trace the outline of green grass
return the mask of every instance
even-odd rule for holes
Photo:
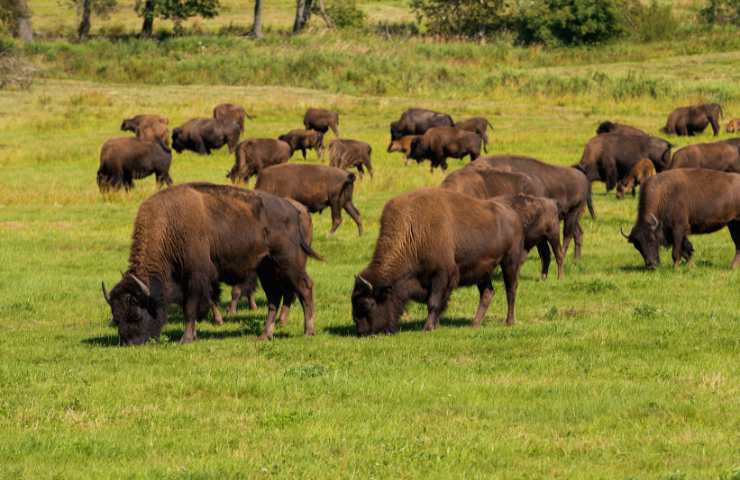
[[[616,119],[656,133],[672,107],[722,91],[728,116],[740,112],[739,58],[735,46],[700,49],[689,42],[635,48],[620,43],[597,50],[506,50],[507,67],[523,82],[551,82],[551,87],[533,90],[509,83],[478,91],[467,84],[498,61],[488,58],[493,46],[413,42],[400,52],[406,59],[424,59],[421,68],[447,68],[451,80],[437,83],[420,78],[418,89],[393,85],[383,94],[355,87],[328,64],[327,85],[296,85],[278,76],[271,87],[258,75],[229,83],[198,69],[192,82],[157,63],[167,46],[141,43],[133,61],[153,57],[152,77],[106,77],[91,73],[85,63],[128,54],[101,43],[82,46],[43,44],[37,48],[82,52],[41,61],[48,71],[31,91],[0,92],[0,426],[0,478],[219,478],[230,477],[337,478],[636,478],[737,479],[740,470],[740,271],[731,272],[732,244],[727,231],[692,238],[697,266],[674,271],[668,262],[654,272],[644,272],[639,254],[619,236],[619,228],[635,221],[636,200],[618,201],[595,184],[596,222],[584,217],[584,259],[576,266],[568,256],[565,280],[538,281],[539,261],[534,251],[523,270],[518,297],[518,325],[503,327],[505,305],[500,278],[494,279],[497,292],[482,330],[468,327],[478,301],[473,289],[457,290],[437,332],[420,332],[426,309],[412,304],[396,337],[353,338],[349,298],[354,278],[371,256],[383,204],[396,194],[441,182],[442,173],[429,174],[427,165],[404,167],[401,158],[385,153],[388,123],[408,106],[420,105],[449,112],[456,117],[487,115],[494,125],[490,153],[516,152],[566,166],[576,162],[600,119]],[[99,283],[114,284],[126,265],[133,219],[139,204],[155,191],[152,178],[140,181],[133,192],[101,197],[94,182],[101,142],[118,134],[121,117],[146,110],[167,115],[175,125],[193,116],[208,115],[216,102],[239,102],[258,117],[247,125],[247,136],[275,136],[299,125],[306,107],[317,104],[340,110],[343,135],[372,143],[377,176],[358,182],[355,197],[368,231],[359,239],[349,217],[332,238],[328,214],[314,216],[315,248],[328,260],[308,263],[316,285],[317,337],[303,339],[300,307],[270,344],[255,341],[264,319],[264,295],[258,294],[259,312],[241,310],[222,327],[200,322],[198,342],[179,346],[183,318],[176,308],[160,342],[138,348],[119,348]],[[199,180],[221,182],[233,159],[223,150],[210,157],[176,155],[171,173],[176,182]],[[304,56],[320,39],[306,36],[304,40],[272,39],[250,51],[251,62],[282,64],[281,56]],[[354,69],[364,61],[371,65],[390,43],[368,45],[367,59],[353,49],[362,42],[328,34],[321,62],[336,56]],[[597,71],[615,79],[637,78],[661,86],[656,96],[646,90],[619,96],[608,93],[617,86],[560,88],[572,78],[593,78]],[[224,58],[242,61],[241,43],[221,39]],[[216,55],[192,55],[210,69]],[[712,139],[708,134],[694,139],[671,139],[677,145]],[[463,56],[471,58],[471,73],[458,65]]]

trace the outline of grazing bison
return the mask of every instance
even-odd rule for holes
[[[631,190],[632,196],[634,197],[636,193],[636,187],[642,184],[649,177],[656,175],[656,171],[652,162],[648,159],[642,159],[636,163],[629,173],[617,186],[617,198],[623,199],[625,190]]]
[[[454,126],[460,129],[478,134],[482,139],[483,147],[483,151],[487,153],[487,145],[489,141],[487,134],[487,127],[490,126],[492,130],[493,128],[492,124],[485,117],[474,117],[460,121],[455,122]]]
[[[353,167],[357,168],[361,178],[366,168],[371,178],[373,175],[373,169],[371,161],[372,148],[368,143],[356,140],[340,139],[336,139],[329,143],[329,149],[330,165],[334,167],[341,168],[346,170]]]
[[[226,176],[234,183],[241,181],[247,183],[252,176],[258,174],[265,168],[275,165],[288,162],[293,152],[289,143],[280,140],[252,138],[244,141],[239,144],[236,150],[235,159],[235,164]]]
[[[156,120],[146,119],[140,122],[135,132],[138,139],[143,141],[152,142],[159,140],[163,142],[165,145],[169,146],[169,130],[166,124]]]
[[[703,132],[709,124],[711,124],[714,136],[717,136],[720,130],[719,122],[723,115],[722,107],[718,104],[712,103],[677,108],[669,114],[665,125],[661,130],[663,133],[682,136],[692,136]]]
[[[607,192],[616,187],[618,182],[626,177],[637,162],[644,158],[651,160],[658,172],[667,169],[670,165],[672,144],[656,137],[639,135],[601,134],[592,138],[585,147],[580,161],[576,167],[584,173],[590,181],[602,181],[606,183]]]
[[[397,332],[400,316],[409,300],[427,303],[428,314],[423,330],[432,330],[437,327],[453,290],[459,287],[476,285],[480,293],[480,301],[473,323],[474,328],[480,326],[494,293],[491,278],[496,267],[501,265],[508,304],[506,325],[515,324],[515,300],[520,268],[525,256],[522,227],[518,215],[510,208],[502,203],[491,200],[481,200],[444,189],[423,189],[391,199],[383,208],[380,231],[371,263],[356,277],[352,297],[352,314],[358,335]]]
[[[256,271],[267,296],[269,308],[262,339],[271,339],[274,319],[284,291],[289,288],[295,292],[304,307],[304,334],[314,335],[313,283],[305,270],[305,255],[320,258],[307,243],[300,228],[299,213],[288,203],[281,203],[279,198],[267,202],[263,196],[235,187],[202,183],[180,185],[155,194],[140,206],[135,222],[128,270],[108,295],[103,284],[103,294],[112,311],[113,323],[118,327],[120,342],[125,345],[145,343],[148,339],[158,337],[167,319],[167,309],[170,303],[181,303],[187,327],[180,342],[187,343],[196,339],[196,320],[203,319],[219,297],[220,282],[234,285],[243,283],[252,272]]]
[[[229,151],[232,154],[239,141],[240,132],[239,125],[234,122],[223,122],[210,118],[196,118],[188,121],[179,127],[174,129],[172,135],[172,145],[176,152],[180,153],[185,150],[190,150],[203,155],[210,155],[211,151],[221,148],[224,145],[228,145]]]
[[[244,132],[244,118],[253,119],[254,117],[248,114],[242,106],[229,103],[224,104],[220,104],[215,107],[213,111],[213,118],[223,123],[229,123],[234,122],[239,125],[240,134]]]
[[[469,164],[465,167],[447,175],[440,187],[482,199],[505,195],[527,194],[535,196],[545,196],[545,188],[541,181],[526,174],[503,170],[493,167],[486,163],[480,163],[476,161]]]
[[[278,139],[287,143],[291,146],[292,151],[300,150],[305,161],[307,158],[306,150],[312,149],[316,151],[319,159],[323,159],[323,138],[324,134],[321,132],[316,130],[294,129],[285,134],[279,136]]]
[[[401,137],[409,135],[422,135],[431,128],[436,127],[453,127],[455,124],[451,116],[447,114],[419,108],[412,108],[405,111],[401,116],[399,120],[390,124],[391,141],[400,139]]]
[[[409,160],[413,159],[419,161],[423,160],[421,159],[412,158],[412,153],[411,148],[413,143],[416,138],[421,138],[421,135],[407,135],[396,140],[392,140],[388,147],[387,152],[389,153],[396,152],[400,152],[404,153],[405,157],[404,165],[408,164]]]
[[[355,175],[338,168],[319,165],[291,164],[285,164],[263,169],[258,176],[255,189],[265,191],[283,197],[292,199],[302,204],[312,213],[321,212],[327,207],[331,208],[332,224],[330,233],[334,233],[342,222],[341,212],[343,208],[357,224],[359,235],[363,234],[362,222],[360,213],[352,202]]]
[[[121,131],[127,131],[136,132],[139,126],[143,122],[148,122],[161,123],[165,125],[165,126],[169,125],[169,120],[165,117],[157,115],[149,114],[140,114],[128,119],[124,119],[121,125]]]
[[[461,159],[469,155],[472,162],[480,156],[482,139],[478,134],[462,130],[455,127],[435,127],[430,129],[422,136],[412,141],[411,148],[411,157],[419,162],[425,159],[431,160],[431,171],[436,167],[441,167],[443,171],[447,169],[447,158],[456,158]]]
[[[97,172],[97,183],[101,192],[105,192],[112,188],[117,190],[123,186],[127,191],[134,187],[133,180],[144,178],[154,173],[159,187],[163,185],[171,186],[173,182],[169,175],[169,170],[172,158],[171,150],[164,143],[157,139],[153,142],[147,142],[134,138],[113,138],[105,142],[101,149],[99,168]]]
[[[579,222],[583,211],[587,206],[592,218],[596,217],[593,209],[591,193],[591,184],[583,173],[575,168],[550,165],[532,158],[519,156],[502,155],[483,158],[475,162],[485,163],[496,168],[508,168],[514,172],[523,173],[539,180],[544,186],[544,196],[553,199],[558,205],[560,219],[564,221],[563,232],[563,255],[566,255],[571,238],[575,243],[574,258],[579,260],[581,253],[583,232]]]
[[[641,253],[647,269],[654,269],[660,263],[659,246],[672,246],[672,255],[674,267],[678,267],[682,258],[690,262],[693,252],[693,247],[688,239],[689,234],[701,234],[714,232],[728,226],[736,252],[730,268],[734,269],[740,266],[740,175],[705,169],[679,169],[663,172],[648,179],[641,188],[637,221],[629,235],[622,234]]]
[[[599,135],[609,133],[613,133],[623,135],[641,135],[650,136],[649,134],[637,128],[624,124],[616,123],[609,121],[604,121],[597,127],[596,134]]]
[[[330,128],[335,136],[339,138],[339,113],[323,109],[315,108],[309,108],[304,115],[303,123],[307,130],[315,130],[325,134]]]
[[[740,133],[740,118],[736,118],[736,119],[731,120],[727,123],[726,128],[726,132],[729,133]]]
[[[720,141],[720,142],[697,144],[687,146],[675,152],[671,165],[671,169],[684,168],[700,168],[716,170],[720,171],[740,173],[740,148],[727,141]]]

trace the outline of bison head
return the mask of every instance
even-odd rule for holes
[[[409,152],[408,156],[418,161],[427,158],[428,154],[427,148],[424,146],[423,137],[419,136],[412,140],[410,145]]]
[[[397,121],[393,121],[395,122],[391,122],[390,127],[391,141],[400,139],[403,135],[402,131],[399,127],[399,122]]]
[[[622,232],[622,235],[636,248],[643,258],[647,269],[652,270],[656,268],[660,263],[659,248],[662,242],[662,236],[661,225],[658,219],[652,214],[648,214],[647,218],[638,221],[628,236]]]
[[[124,131],[130,131],[135,132],[137,128],[136,122],[132,119],[124,119],[121,125],[121,130]]]
[[[396,329],[397,318],[394,318],[389,287],[380,287],[374,286],[367,280],[360,275],[357,275],[352,295],[352,315],[359,336],[365,336],[380,333],[394,333]]]
[[[164,309],[158,307],[160,303],[156,300],[149,287],[132,273],[127,273],[108,295],[104,284],[102,285],[104,298],[112,309],[112,323],[118,328],[120,343],[124,345],[137,345],[145,343],[151,338],[158,337],[164,324]]]
[[[186,149],[187,145],[182,137],[182,128],[175,128],[172,133],[172,147],[177,153],[181,153],[182,151]]]

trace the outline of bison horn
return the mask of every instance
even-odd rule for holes
[[[111,306],[111,302],[110,297],[105,286],[104,282],[101,282],[102,291],[104,298],[108,304],[110,306]]]
[[[372,292],[373,288],[372,284],[367,280],[360,275],[357,275],[355,280],[359,282],[367,288]]]
[[[620,232],[623,237],[628,240],[629,240],[629,236],[625,234],[622,227],[620,225]]]
[[[659,223],[658,219],[652,213],[648,215],[648,221],[650,225],[653,230],[657,230]]]
[[[129,273],[129,276],[135,281],[142,291],[147,297],[150,296],[150,289],[138,278],[132,273]]]

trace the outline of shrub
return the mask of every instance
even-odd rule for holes
[[[661,4],[656,0],[652,0],[650,4],[646,6],[638,0],[631,0],[622,11],[621,20],[626,32],[637,40],[644,42],[669,39],[673,38],[678,30],[680,24],[673,14],[672,4]]]
[[[704,8],[700,9],[700,16],[704,22],[710,25],[734,24],[740,26],[740,0],[708,0]]]
[[[326,12],[337,28],[359,28],[363,26],[365,19],[365,13],[357,7],[356,0],[334,0],[327,5]]]

